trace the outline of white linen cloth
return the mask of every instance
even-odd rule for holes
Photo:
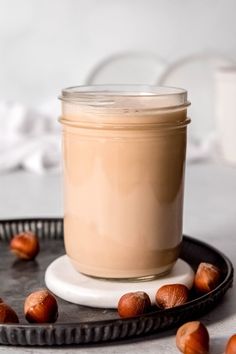
[[[55,172],[60,171],[61,165],[61,128],[57,118],[59,117],[59,103],[53,100],[34,109],[28,108],[21,104],[16,102],[12,103],[0,102],[0,173],[17,168],[23,168],[36,173]],[[199,144],[190,141],[188,142],[187,157],[187,162],[197,162],[211,158],[215,159],[220,153],[216,135],[212,134],[208,139]]]
[[[58,114],[57,109],[55,109],[55,104],[53,101],[35,109],[30,109],[19,103],[12,103],[0,102],[0,172],[14,169],[20,167],[36,173],[42,173],[46,171],[57,172],[60,168],[60,157],[61,153],[60,142],[60,126],[57,120]]]

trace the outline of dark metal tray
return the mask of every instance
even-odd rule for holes
[[[13,307],[19,316],[20,324],[0,324],[0,344],[15,345],[63,345],[102,342],[137,337],[141,337],[154,332],[158,332],[175,327],[186,321],[199,317],[215,307],[233,282],[233,266],[227,257],[211,246],[192,238],[184,236],[181,258],[188,262],[195,269],[201,261],[209,262],[218,266],[222,271],[222,278],[220,284],[211,292],[203,296],[193,299],[186,304],[178,307],[166,310],[159,310],[155,306],[148,314],[128,319],[120,319],[115,310],[97,309],[71,304],[58,298],[59,308],[59,318],[55,324],[28,324],[24,318],[23,307],[25,297],[31,292],[44,286],[44,273],[48,265],[56,258],[65,253],[63,242],[63,219],[49,219],[41,218],[36,219],[6,220],[0,222],[0,296],[7,303]],[[9,241],[12,235],[24,230],[30,230],[36,232],[40,239],[41,251],[35,261],[26,262],[17,260],[9,251]],[[142,282],[139,289],[142,290]]]

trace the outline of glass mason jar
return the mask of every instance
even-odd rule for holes
[[[187,116],[187,91],[178,88],[145,86],[79,86],[63,90],[60,98],[62,102],[62,114],[60,121],[63,126],[64,181],[64,237],[66,252],[75,268],[80,272],[91,276],[116,279],[147,278],[155,277],[165,273],[171,269],[178,258],[181,246],[182,234],[183,200],[187,125],[190,121]]]

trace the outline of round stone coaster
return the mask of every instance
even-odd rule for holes
[[[127,292],[140,291],[145,291],[150,297],[153,304],[155,303],[155,295],[158,289],[162,286],[168,284],[180,283],[185,285],[189,288],[191,288],[194,277],[194,273],[190,265],[181,259],[178,260],[170,273],[157,279],[149,281],[128,282],[120,281],[99,279],[90,277],[80,273],[75,270],[70,262],[68,257],[65,255],[58,258],[49,265],[45,274],[45,278],[46,286],[56,295],[65,300],[73,303],[92,307],[103,308],[116,308],[120,297]]]

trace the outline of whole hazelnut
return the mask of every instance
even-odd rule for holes
[[[146,312],[151,305],[151,302],[149,297],[147,293],[140,291],[136,291],[138,292],[132,292],[124,294],[120,299],[118,303],[118,312],[120,316],[121,317],[126,318],[135,316],[140,315]]]
[[[24,306],[24,310],[25,316],[28,322],[33,323],[52,323],[56,321],[58,316],[58,305],[56,299],[48,290],[44,289],[32,293],[26,298]]]
[[[0,305],[0,323],[19,323],[19,320],[17,315],[13,309],[5,303],[1,302]]]
[[[221,274],[219,268],[209,263],[200,263],[196,272],[194,282],[194,287],[197,292],[202,293],[207,293],[213,290],[218,285],[220,278]]]
[[[225,354],[236,354],[236,334],[235,334],[231,336],[228,341],[226,347]]]
[[[21,233],[16,235],[11,239],[10,246],[11,251],[17,256],[21,259],[27,260],[31,260],[35,258],[39,252],[39,243],[38,238],[34,233],[30,232],[23,232]]]
[[[194,322],[190,322],[186,323],[179,328],[176,335],[176,343],[177,347],[182,353],[187,354],[207,354],[209,351],[209,336],[208,332],[206,328],[201,322],[197,321],[192,321]]]
[[[160,288],[159,289],[156,294],[156,302],[159,307],[165,309],[170,308],[181,305],[187,302],[189,295],[189,291],[187,287],[185,285],[181,284],[172,284],[168,285],[165,285]]]

